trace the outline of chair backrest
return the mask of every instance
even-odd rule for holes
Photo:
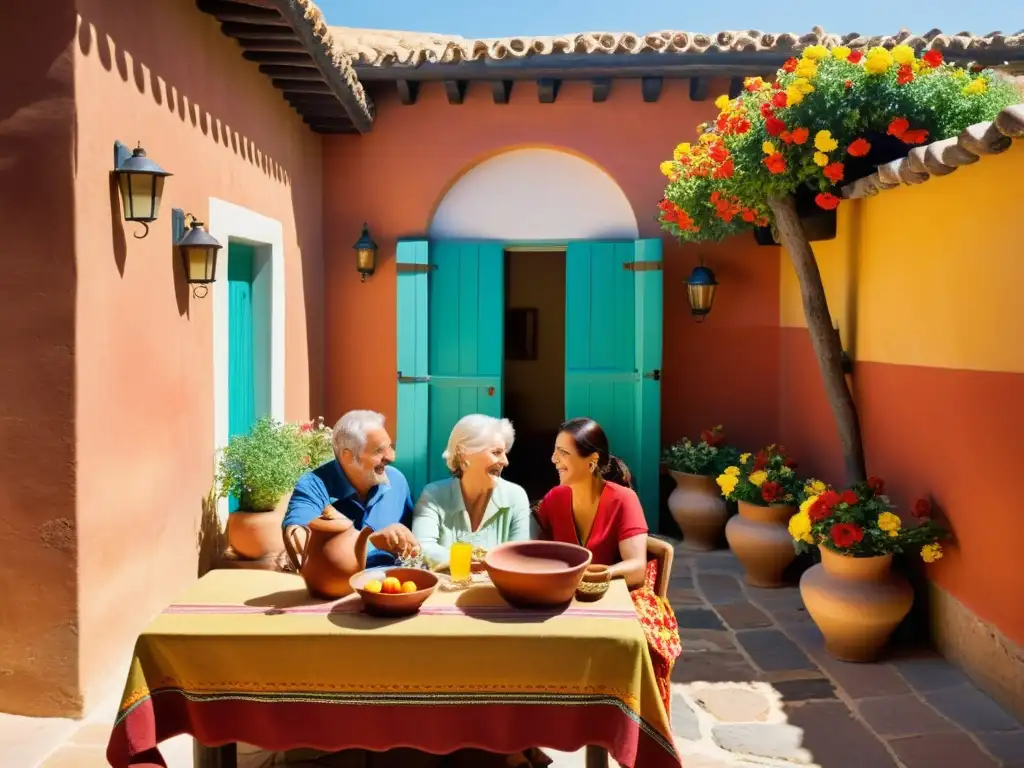
[[[667,601],[667,596],[674,556],[674,548],[668,543],[655,537],[647,535],[647,558],[658,561],[658,573],[655,588],[656,595]]]

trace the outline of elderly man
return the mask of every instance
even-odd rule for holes
[[[335,459],[305,474],[298,482],[289,503],[283,523],[285,537],[290,539],[295,531],[304,536],[300,527],[319,516],[330,505],[350,519],[358,530],[366,526],[374,531],[368,542],[367,567],[395,565],[396,556],[407,556],[420,548],[410,529],[413,509],[409,486],[403,474],[391,465],[394,460],[394,450],[391,438],[386,429],[384,415],[370,410],[354,410],[345,413],[333,428],[332,441]]]

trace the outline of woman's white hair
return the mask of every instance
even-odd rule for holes
[[[461,475],[465,457],[493,447],[498,440],[503,441],[505,451],[511,450],[515,436],[515,431],[510,420],[503,418],[498,418],[482,414],[472,414],[464,417],[457,422],[450,435],[446,449],[442,455],[453,475],[457,476]]]
[[[368,432],[375,429],[384,428],[385,418],[381,413],[369,410],[353,410],[344,414],[333,427],[332,434],[332,445],[335,455],[339,460],[343,450],[349,450],[356,456],[362,451],[366,444]]]

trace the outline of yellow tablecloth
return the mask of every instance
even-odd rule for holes
[[[267,704],[314,703],[377,706],[495,705],[592,706],[612,707],[636,725],[637,738],[651,740],[676,762],[669,725],[658,691],[646,642],[625,585],[617,580],[600,602],[572,604],[562,611],[520,611],[507,606],[490,584],[454,592],[437,589],[416,616],[397,619],[374,618],[361,612],[361,602],[356,594],[331,604],[309,598],[300,576],[262,571],[218,570],[203,576],[184,597],[157,617],[138,640],[118,720],[124,727],[124,751],[133,755],[154,747],[159,740],[182,730],[201,736],[200,704],[233,701]],[[162,728],[159,719],[162,702],[181,697],[188,702],[166,716],[176,723]],[[402,735],[400,724],[393,724],[396,741],[415,745],[415,739]],[[259,734],[231,734],[262,747]],[[155,705],[152,724],[143,723],[140,707],[147,712]],[[117,728],[111,741],[111,761],[119,749]],[[265,739],[268,747],[280,746],[280,735]],[[637,753],[636,744],[624,753]]]

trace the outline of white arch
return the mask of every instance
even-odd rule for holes
[[[431,239],[491,239],[509,242],[560,241],[583,239],[638,239],[638,228],[636,218],[628,199],[613,179],[593,164],[571,154],[544,148],[523,148],[502,153],[475,166],[456,181],[438,205],[428,230]]]

